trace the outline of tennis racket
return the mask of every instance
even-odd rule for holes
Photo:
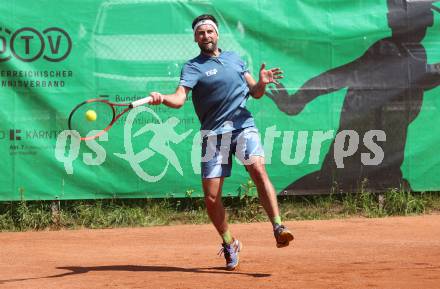
[[[103,98],[96,98],[87,100],[77,105],[71,112],[68,119],[68,129],[77,131],[80,135],[80,139],[85,141],[97,138],[109,130],[120,117],[128,111],[134,108],[151,102],[153,98],[149,96],[130,103],[115,103]],[[123,108],[121,112],[117,113],[117,107]]]

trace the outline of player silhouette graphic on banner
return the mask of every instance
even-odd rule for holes
[[[285,190],[301,191],[308,190],[328,190],[336,184],[337,188],[347,191],[356,190],[362,181],[367,179],[367,186],[374,189],[397,188],[403,187],[410,190],[410,184],[402,176],[401,168],[404,158],[404,152],[409,124],[419,115],[423,99],[424,92],[440,85],[439,64],[428,65],[426,51],[421,42],[425,36],[428,27],[433,25],[433,10],[439,11],[439,8],[432,5],[433,1],[388,0],[387,20],[392,32],[391,36],[377,41],[360,57],[351,62],[327,71],[309,80],[295,93],[290,95],[282,84],[277,84],[273,90],[267,93],[281,111],[289,115],[297,115],[302,111],[305,105],[320,96],[345,88],[347,89],[341,112],[338,132],[355,131],[360,138],[358,151],[343,159],[343,168],[337,166],[334,155],[335,142],[333,141],[320,170],[306,175],[287,186]],[[362,140],[366,132],[373,131],[384,131],[385,138],[374,142],[384,151],[383,159],[379,164],[367,165],[362,162],[362,154],[373,154]]]

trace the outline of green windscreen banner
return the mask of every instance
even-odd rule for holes
[[[46,1],[15,0],[2,2],[0,25],[0,200],[28,200],[177,197],[202,196],[200,165],[202,158],[200,124],[193,107],[191,92],[180,110],[161,105],[142,105],[126,111],[109,130],[96,139],[80,140],[81,134],[68,127],[70,113],[83,101],[97,99],[96,109],[82,111],[79,118],[70,119],[74,123],[84,121],[90,125],[109,120],[127,107],[120,106],[146,97],[152,92],[173,93],[178,85],[183,64],[200,53],[191,25],[194,18],[202,14],[214,14],[218,23],[220,48],[224,51],[236,51],[257,81],[262,62],[269,68],[280,67],[284,73],[278,84],[267,85],[265,96],[259,99],[248,98],[247,109],[252,113],[264,147],[266,170],[277,191],[284,194],[308,194],[343,191],[352,193],[362,187],[374,190],[400,188],[422,191],[440,190],[440,27],[440,5],[437,1],[383,0],[301,0],[297,1],[265,0],[108,0]],[[234,157],[232,175],[225,180],[223,196],[239,194],[250,178],[243,164]],[[98,104],[116,103],[115,108],[98,109]]]

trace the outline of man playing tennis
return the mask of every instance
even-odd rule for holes
[[[236,154],[245,166],[257,188],[260,201],[272,223],[277,247],[286,247],[293,239],[293,235],[286,227],[282,225],[274,188],[265,170],[264,153],[253,117],[244,106],[249,95],[257,99],[263,97],[267,83],[277,83],[276,79],[282,78],[282,73],[279,68],[267,69],[263,63],[259,73],[259,82],[255,81],[240,58],[235,52],[223,51],[217,47],[219,32],[216,19],[211,15],[204,14],[194,19],[192,26],[194,33],[194,39],[200,48],[201,52],[197,57],[186,62],[182,70],[179,84],[174,94],[163,95],[157,92],[151,92],[150,96],[154,99],[151,103],[157,105],[162,103],[173,108],[178,108],[183,105],[190,90],[192,90],[192,100],[197,115],[201,123],[202,139],[202,182],[207,212],[223,241],[222,248],[226,261],[226,269],[233,270],[239,265],[239,253],[242,246],[241,242],[233,237],[229,229],[221,197],[224,178],[231,176],[232,154]]]

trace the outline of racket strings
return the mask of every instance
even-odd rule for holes
[[[80,135],[82,139],[87,136],[96,135],[106,129],[112,122],[114,118],[114,111],[111,105],[104,102],[88,102],[81,105],[73,112],[70,118],[69,127],[72,130],[76,130]]]

